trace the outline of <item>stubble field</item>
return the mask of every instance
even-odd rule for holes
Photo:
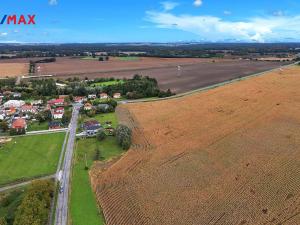
[[[103,211],[107,225],[158,225],[200,225],[248,224],[252,225],[283,224],[300,224],[300,147],[300,67],[289,67],[282,72],[278,71],[189,96],[163,101],[123,105],[118,108],[119,120],[133,128],[133,145],[126,155],[112,165],[105,168],[101,164],[96,164],[91,174],[92,185]]]
[[[28,74],[28,67],[29,69],[28,63],[21,63],[15,62],[17,63],[0,63],[0,78],[10,77],[14,77]]]

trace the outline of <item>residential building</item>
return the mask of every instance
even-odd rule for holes
[[[113,96],[113,98],[118,99],[122,98],[121,97],[121,93],[114,93]]]
[[[35,100],[33,101],[32,102],[33,107],[34,106],[38,106],[43,104],[43,100]]]
[[[47,103],[51,106],[63,106],[64,104],[64,99],[51,99],[53,100],[49,100]]]
[[[96,99],[97,98],[96,94],[89,94],[88,97],[88,99]]]
[[[13,94],[13,98],[21,98],[22,94],[18,92],[14,92]]]
[[[53,119],[62,119],[64,114],[64,108],[62,107],[57,107],[59,108],[52,109],[51,112]]]
[[[107,93],[101,93],[100,95],[100,99],[108,99],[109,97]]]
[[[88,111],[92,109],[92,104],[88,103],[87,102],[84,106],[84,110]]]
[[[16,112],[16,108],[14,107],[9,107],[5,109],[5,112],[7,116],[10,116],[15,114]]]
[[[89,120],[91,121],[86,121],[82,126],[82,127],[84,130],[87,136],[95,136],[100,129],[102,129],[102,127],[100,123],[96,120]]]
[[[30,113],[34,114],[37,113],[37,108],[32,105],[24,104],[26,105],[21,106],[21,112],[26,113]]]
[[[4,105],[5,108],[15,107],[16,108],[20,108],[23,104],[24,106],[25,102],[21,100],[10,100],[4,103]]]
[[[12,129],[16,129],[16,131],[20,131],[24,129],[26,130],[27,128],[26,120],[22,118],[18,118],[18,119],[13,120],[11,127]]]
[[[57,129],[61,129],[62,127],[62,123],[57,121],[53,121],[49,122],[48,126],[49,124],[49,128],[50,130]]]
[[[75,96],[73,99],[75,103],[83,103],[85,100],[86,102],[86,98],[82,96]]]

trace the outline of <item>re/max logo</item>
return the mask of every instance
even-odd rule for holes
[[[1,20],[0,25],[6,24],[11,25],[9,24],[20,25],[34,25],[35,23],[35,15],[26,15],[28,16],[23,15],[17,16],[19,15],[4,15]]]

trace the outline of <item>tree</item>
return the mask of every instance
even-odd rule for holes
[[[69,124],[69,123],[71,119],[72,115],[71,111],[65,111],[65,112],[62,118],[62,123],[65,125]]]
[[[15,220],[13,225],[39,225],[46,224],[48,219],[48,215],[51,204],[51,199],[53,198],[54,190],[54,186],[53,182],[49,181],[36,181],[32,183],[25,195],[18,209],[17,210]]]
[[[93,117],[94,117],[96,113],[95,110],[91,110],[86,113],[88,115],[86,116]]]
[[[132,140],[132,133],[131,129],[124,125],[118,125],[118,127],[116,129],[116,136],[118,144],[125,150],[128,150],[130,148]]]
[[[100,141],[104,140],[106,137],[106,135],[103,129],[100,129],[97,133],[97,139]]]
[[[1,217],[0,220],[0,225],[7,225],[7,222],[5,218],[3,217]]]
[[[5,132],[9,129],[8,124],[6,121],[2,121],[0,124],[0,127],[3,132]]]

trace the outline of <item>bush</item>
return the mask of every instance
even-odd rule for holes
[[[12,136],[19,135],[23,135],[27,132],[26,131],[23,127],[23,129],[15,129],[11,128],[9,132],[9,134]]]
[[[130,148],[132,139],[132,133],[131,129],[124,125],[118,125],[118,127],[116,129],[116,136],[118,144],[125,150],[128,150]]]
[[[99,141],[101,141],[105,139],[106,137],[106,135],[103,129],[102,129],[97,132],[97,136],[96,136]]]

